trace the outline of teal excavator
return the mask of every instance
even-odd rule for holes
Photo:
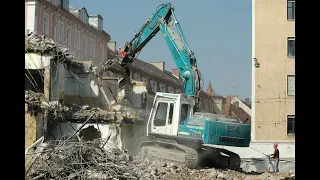
[[[166,42],[178,69],[183,83],[183,93],[179,94],[159,92],[156,93],[147,124],[147,134],[150,139],[149,141],[142,142],[140,146],[142,154],[185,163],[188,168],[195,168],[208,164],[233,168],[240,168],[240,157],[235,153],[221,148],[213,147],[216,145],[242,147],[249,147],[251,131],[250,125],[240,123],[237,118],[232,118],[217,114],[200,112],[199,105],[199,95],[202,84],[202,77],[197,65],[197,60],[193,52],[188,45],[180,25],[174,13],[174,6],[170,3],[165,3],[158,6],[156,11],[149,19],[139,30],[130,42],[126,42],[122,52],[119,52],[117,59],[118,64],[125,69],[128,75],[129,70],[127,65],[131,63],[135,60],[136,56],[158,32],[161,32]]]

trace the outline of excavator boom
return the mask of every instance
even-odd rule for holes
[[[124,55],[121,63],[123,67],[134,61],[135,57],[155,35],[160,31],[164,37],[173,58],[181,76],[183,81],[183,92],[185,95],[194,99],[197,104],[199,93],[201,89],[202,81],[200,72],[197,67],[197,62],[194,54],[187,44],[187,43],[180,25],[174,13],[174,8],[172,4],[168,3],[165,3],[158,6],[156,12],[152,14],[148,21],[143,25],[135,35],[135,36],[130,42],[126,42],[124,48]]]

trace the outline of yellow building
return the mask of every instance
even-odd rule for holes
[[[291,143],[295,141],[295,62],[295,1],[279,0],[252,0],[253,4],[252,19],[252,142],[276,142]]]

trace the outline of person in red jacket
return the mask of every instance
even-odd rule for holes
[[[269,155],[271,158],[271,155],[274,160],[275,162],[275,172],[279,172],[279,153],[278,144],[274,144],[274,153]]]

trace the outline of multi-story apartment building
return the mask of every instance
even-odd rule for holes
[[[78,58],[82,60],[93,61],[96,65],[103,60],[107,59],[108,43],[110,39],[110,35],[103,30],[103,19],[101,15],[89,15],[86,9],[84,8],[79,9],[73,8],[69,5],[69,0],[25,0],[25,32],[30,32],[35,31],[39,34],[44,35],[53,40],[69,48],[70,51]]]
[[[252,120],[252,142],[276,142],[291,143],[295,141],[295,0],[253,0],[252,25]]]
[[[241,165],[245,171],[252,171],[265,172],[270,164],[270,160],[264,155],[273,153],[273,144],[277,143],[281,155],[279,165],[280,171],[284,171],[295,170],[295,127],[295,37],[295,1],[283,0],[252,0],[252,88],[251,111],[251,142],[249,148],[222,147],[238,154],[243,160]],[[227,101],[234,101],[230,97]]]

